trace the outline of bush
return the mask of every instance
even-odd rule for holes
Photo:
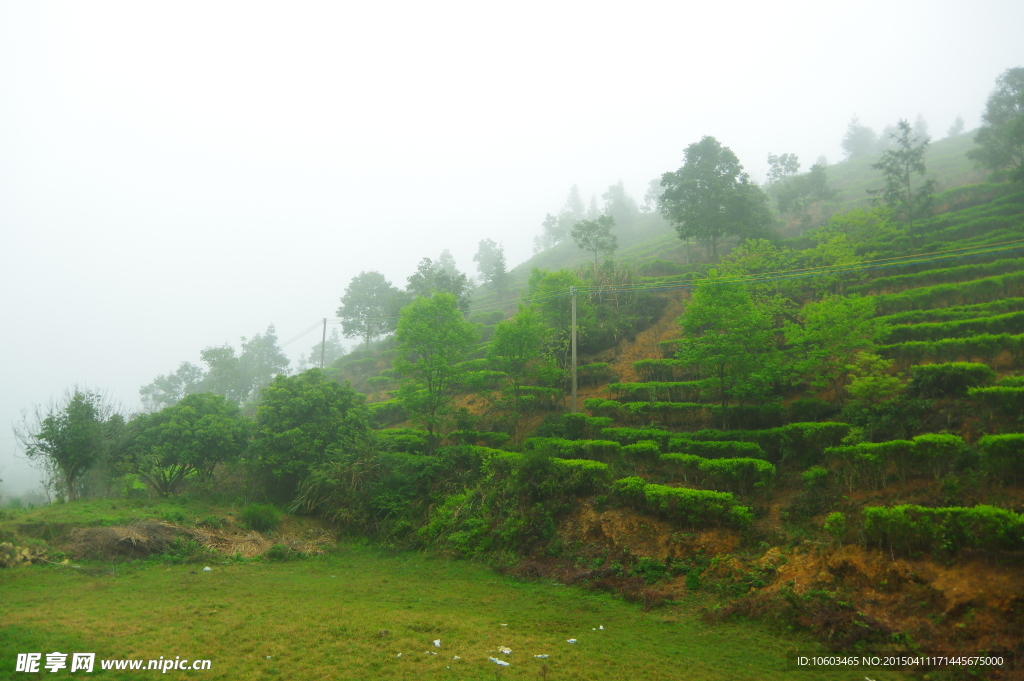
[[[243,509],[241,513],[242,520],[242,524],[248,529],[263,533],[273,532],[279,528],[281,520],[279,512],[273,505],[267,504],[251,504]]]
[[[645,468],[659,461],[661,453],[661,449],[658,442],[647,440],[624,446],[622,452],[626,460],[640,464]]]
[[[617,442],[623,445],[628,445],[643,441],[653,441],[657,443],[659,447],[664,448],[668,445],[669,440],[672,436],[672,432],[661,429],[656,429],[632,428],[625,427],[621,428],[605,428],[600,431],[601,438]]]
[[[939,479],[961,466],[967,450],[966,445],[962,438],[949,434],[924,434],[913,438],[913,455],[914,473],[925,474],[930,473],[935,479]]]
[[[643,381],[673,381],[684,380],[688,373],[687,364],[677,359],[644,359],[633,363],[633,368]]]
[[[278,562],[288,561],[297,556],[289,547],[282,544],[275,544],[268,549],[264,555],[267,560]]]
[[[837,542],[841,542],[846,532],[846,518],[844,514],[840,512],[832,512],[825,519],[822,526],[823,530],[832,536]]]
[[[957,306],[934,309],[917,309],[878,318],[879,321],[891,326],[966,320],[1002,314],[1010,312],[1024,311],[1024,299],[1019,297],[992,301],[973,305]]]
[[[207,515],[196,522],[196,526],[216,530],[224,529],[226,526],[225,520],[215,515]]]
[[[805,488],[812,490],[819,490],[827,486],[830,473],[828,469],[821,466],[814,466],[800,474]]]
[[[1020,297],[1024,292],[1024,271],[955,284],[951,283],[913,289],[900,293],[875,296],[879,315],[888,315],[909,310],[984,303],[1003,298]]]
[[[630,400],[643,400],[653,402],[659,401],[688,403],[705,401],[710,396],[714,381],[704,380],[691,381],[674,382],[664,381],[652,381],[637,383],[613,383],[608,386],[608,390],[625,401]]]
[[[424,430],[405,428],[395,428],[376,431],[376,436],[381,449],[385,451],[419,454],[425,454],[428,450],[428,433]]]
[[[733,495],[728,493],[672,487],[647,483],[640,477],[632,477],[619,480],[613,483],[613,490],[622,500],[644,510],[653,511],[671,520],[682,522],[693,526],[709,524],[727,524],[742,528],[748,526],[753,520],[753,515],[749,508],[735,504]]]
[[[878,346],[877,353],[881,356],[896,360],[902,366],[918,364],[927,359],[942,361],[970,360],[978,357],[991,363],[1001,352],[1008,351],[1018,364],[1024,357],[1024,334],[1013,335],[1009,334],[982,334],[965,338],[950,338],[934,341],[912,341],[895,344]]]
[[[902,505],[893,507],[867,507],[863,509],[864,531],[867,543],[888,548],[894,552],[928,551],[954,553],[967,548],[1013,551],[1024,549],[1024,515],[991,506],[929,508],[912,505]]]
[[[733,458],[729,459],[706,459],[698,465],[698,470],[703,476],[706,484],[745,495],[755,490],[767,490],[774,478],[775,472],[775,466],[761,459],[749,458]]]
[[[926,323],[898,326],[890,330],[885,337],[885,342],[890,344],[912,341],[930,341],[956,337],[964,337],[985,334],[1018,334],[1024,331],[1024,312],[1015,312],[1005,314],[955,321]]]
[[[387,401],[372,403],[367,405],[370,414],[373,427],[378,428],[384,428],[404,421],[410,417],[398,399],[387,400]]]
[[[1024,433],[1015,433],[1000,435],[988,435],[981,438],[978,443],[980,459],[983,468],[997,479],[1006,482],[1020,481],[1024,479]]]
[[[707,459],[695,455],[671,452],[660,455],[661,462],[665,464],[669,471],[680,476],[685,483],[696,483],[699,476],[699,464]]]
[[[836,416],[839,412],[838,407],[823,400],[816,398],[795,399],[788,407],[788,420],[794,422],[817,422]]]
[[[681,452],[711,459],[728,458],[750,458],[765,459],[766,455],[760,446],[754,442],[732,441],[702,441],[678,436],[671,439],[669,445],[669,451]]]
[[[913,443],[905,440],[894,440],[880,443],[862,443],[854,445],[828,448],[825,453],[833,463],[832,468],[843,481],[850,492],[855,489],[867,487],[874,489],[879,489],[886,486],[891,468],[905,470],[911,462]]]
[[[995,413],[1017,420],[1024,418],[1024,387],[1009,387],[1000,385],[995,387],[979,388],[972,388],[967,392],[970,398],[983,404]]]
[[[605,383],[611,383],[617,379],[615,372],[608,363],[593,363],[582,365],[577,367],[577,378],[579,386],[596,386]]]
[[[908,385],[908,394],[914,397],[924,398],[965,397],[970,388],[989,385],[995,381],[996,374],[990,367],[984,364],[964,362],[951,362],[953,363],[918,365],[910,367],[911,379]]]
[[[998,381],[998,387],[1024,387],[1024,376],[1006,376]]]

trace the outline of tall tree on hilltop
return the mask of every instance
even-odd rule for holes
[[[364,271],[352,279],[341,299],[342,306],[335,312],[342,322],[343,335],[348,338],[362,338],[368,348],[371,341],[395,330],[397,323],[397,306],[401,291],[392,285],[381,273],[374,271]]]
[[[849,124],[841,145],[846,153],[848,159],[853,159],[871,154],[876,150],[878,143],[878,137],[873,129],[861,124],[858,116],[854,115]]]
[[[995,91],[990,95],[982,118],[983,122],[974,139],[977,146],[966,154],[979,165],[994,170],[1010,169],[1012,178],[1018,181],[1024,181],[1024,67],[1010,68],[997,79]]]
[[[503,245],[497,244],[492,239],[482,239],[478,245],[478,250],[473,259],[477,262],[477,268],[485,284],[491,286],[496,290],[499,301],[503,300],[507,283],[507,265]]]
[[[892,136],[896,148],[885,150],[877,163],[872,164],[871,168],[883,171],[884,187],[867,191],[868,193],[879,197],[875,202],[887,205],[898,220],[909,224],[929,214],[935,184],[935,180],[930,179],[922,181],[915,187],[914,175],[924,176],[926,172],[924,156],[930,141],[913,136],[912,128],[907,121],[901,119],[897,126],[897,133]]]
[[[734,153],[711,136],[706,136],[699,142],[689,145],[685,151],[684,165],[678,171],[665,173],[662,178],[663,193],[660,201],[662,214],[675,225],[681,239],[695,238],[708,247],[712,258],[717,259],[717,244],[724,237],[756,238],[767,234],[773,221],[767,202],[767,195],[755,184],[750,181]]]
[[[605,253],[608,258],[617,248],[617,238],[611,231],[615,224],[613,218],[608,215],[599,215],[596,220],[582,220],[576,223],[572,230],[572,236],[579,249],[590,251],[594,253],[595,263],[598,262],[598,253]]]
[[[442,263],[433,261],[429,258],[423,258],[418,266],[417,271],[407,279],[407,292],[413,296],[420,298],[427,298],[438,292],[449,293],[456,297],[459,307],[464,313],[468,312],[470,295],[469,290],[469,282],[467,276],[456,269],[454,275],[447,271]]]

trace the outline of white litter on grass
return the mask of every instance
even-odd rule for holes
[[[402,653],[398,653],[396,657],[399,658],[403,657],[402,656]]]
[[[431,654],[436,656],[437,654],[436,652],[432,651],[425,651],[425,654]]]
[[[442,647],[441,646],[441,640],[439,639],[433,641],[433,645],[438,648]]]
[[[499,652],[500,652],[507,655],[512,653],[512,651],[510,648],[503,646],[499,646],[498,648]]]
[[[577,639],[573,638],[572,639],[568,639],[567,642],[571,644],[575,644],[577,641]]]
[[[461,660],[461,657],[456,655],[456,656],[453,657],[453,660]]]
[[[536,658],[543,659],[548,659],[550,655],[546,654],[538,654],[533,656]]]
[[[500,624],[499,626],[503,627],[507,627],[509,625],[507,624]]]
[[[208,567],[204,567],[203,570],[204,572],[208,572],[212,571],[212,568]]]
[[[265,656],[265,659],[269,660],[274,656],[267,655],[269,656]]]
[[[510,664],[509,662],[499,659],[493,657],[489,657],[489,661],[490,660],[500,666],[509,666]]]
[[[606,628],[602,625],[600,625],[599,628],[600,630],[604,630]]]
[[[597,630],[596,628],[592,628],[592,631],[597,631]]]

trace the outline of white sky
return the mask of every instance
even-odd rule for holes
[[[853,113],[875,129],[922,113],[939,138],[959,113],[973,129],[999,73],[1024,63],[1024,2],[689,2],[366,3],[0,2],[0,476],[12,492],[30,481],[6,424],[75,383],[106,389],[131,408],[138,405],[138,388],[207,347],[262,332],[272,321],[283,341],[336,310],[348,281],[362,270],[377,269],[401,287],[420,259],[448,248],[469,272],[479,239],[502,240],[513,265],[527,258],[545,213],[559,210],[572,183],[580,186],[585,200],[621,179],[641,202],[648,180],[681,165],[682,148],[709,133],[734,150],[755,178],[764,176],[767,153],[796,152],[807,167],[821,154],[840,161],[840,140]],[[294,357],[316,342],[312,336],[288,347]]]

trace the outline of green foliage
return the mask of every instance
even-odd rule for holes
[[[996,375],[992,369],[984,364],[961,362],[920,365],[910,367],[911,379],[907,387],[908,394],[914,397],[928,398],[965,397],[969,389],[989,385],[994,382]]]
[[[837,477],[850,492],[862,488],[878,489],[886,486],[893,477],[903,480],[913,477],[931,476],[937,479],[966,463],[967,446],[960,437],[949,434],[924,434],[909,440],[892,440],[875,443],[868,442],[829,448],[825,452]]]
[[[671,438],[668,447],[669,451],[680,452],[713,459],[739,457],[751,459],[766,459],[766,454],[756,442],[742,441],[719,441],[713,440],[705,441],[693,439],[688,436],[684,435]]]
[[[593,417],[580,413],[564,413],[548,415],[534,433],[538,437],[555,437],[573,440],[586,439],[595,439],[603,433],[603,429],[610,425],[613,420],[609,417]]]
[[[981,166],[993,170],[1010,169],[1012,178],[1024,181],[1024,67],[1009,68],[996,80],[996,88],[988,99],[982,125],[974,137],[976,148],[968,152],[968,156]]]
[[[79,497],[79,485],[86,473],[104,454],[105,449],[104,428],[105,412],[100,395],[93,392],[76,389],[66,395],[61,403],[51,403],[47,409],[37,409],[34,422],[26,421],[15,433],[22,446],[27,457],[59,473],[61,483],[69,501],[73,501]]]
[[[1024,298],[1007,298],[971,305],[954,306],[935,309],[916,309],[885,316],[878,319],[891,326],[954,321],[977,319],[1013,312],[1024,311]],[[896,332],[895,327],[890,333]]]
[[[608,462],[617,460],[621,455],[623,447],[619,443],[605,440],[570,440],[558,438],[549,438],[531,437],[524,442],[524,451],[540,451],[549,456],[559,457],[567,459],[588,459]]]
[[[716,383],[712,380],[706,379],[698,381],[673,382],[651,381],[640,383],[612,383],[607,386],[608,390],[618,398],[628,401],[640,399],[653,402],[663,401],[668,402],[699,402],[712,393]]]
[[[614,441],[624,445],[634,444],[643,441],[654,441],[659,447],[664,448],[667,446],[672,433],[666,430],[651,428],[638,428],[618,427],[616,428],[605,428],[600,431],[601,436],[606,439]]]
[[[299,481],[308,474],[310,468],[331,458],[331,452],[337,449],[360,449],[367,446],[369,438],[369,415],[362,396],[349,387],[324,378],[319,369],[311,369],[301,374],[289,377],[279,376],[261,391],[257,412],[255,433],[250,447],[251,461],[262,473],[273,497],[285,501],[291,500]]]
[[[775,466],[759,458],[724,458],[722,459],[706,459],[698,464],[698,470],[702,475],[707,486],[732,491],[741,495],[745,495],[756,490],[765,492],[772,483],[776,471]]]
[[[395,428],[375,431],[375,436],[380,450],[387,452],[398,452],[416,454],[427,454],[429,449],[429,433],[424,430],[405,428]]]
[[[252,424],[241,417],[237,406],[222,396],[209,393],[192,393],[172,406],[155,413],[138,415],[130,424],[124,464],[130,471],[140,476],[163,496],[174,494],[183,481],[194,475],[211,483],[217,465],[236,462],[247,449]]]
[[[281,520],[279,511],[272,504],[251,504],[242,509],[241,514],[242,523],[248,529],[263,533],[275,532],[280,526]]]
[[[679,340],[679,357],[701,375],[714,380],[721,411],[723,428],[728,427],[728,407],[732,402],[765,397],[777,375],[779,360],[772,320],[755,306],[745,285],[715,280],[711,278],[699,283],[680,321],[685,336]]]
[[[496,291],[499,302],[504,299],[508,281],[507,264],[503,244],[496,244],[492,239],[482,239],[478,245],[478,251],[473,257],[485,285],[491,286]]]
[[[268,549],[264,555],[264,558],[269,561],[276,562],[283,562],[291,560],[299,556],[287,546],[282,544],[274,544]]]
[[[571,231],[571,235],[578,248],[594,253],[595,263],[597,262],[599,253],[604,253],[606,258],[610,258],[617,248],[617,238],[611,231],[615,224],[613,217],[609,215],[600,215],[594,220],[582,220],[575,223]]]
[[[478,336],[475,327],[463,319],[454,294],[438,292],[429,298],[419,298],[402,310],[397,329],[398,354],[393,367],[403,376],[399,397],[407,412],[428,431],[431,451],[436,447],[451,421],[453,415],[450,404],[462,373],[459,364],[466,359]]]
[[[376,428],[382,428],[399,423],[407,419],[408,415],[401,401],[397,399],[392,399],[381,402],[371,403],[367,405],[370,418],[370,423]]]
[[[762,449],[768,461],[778,465],[804,466],[819,462],[824,448],[838,446],[850,432],[850,426],[844,423],[830,422],[813,422],[809,423],[792,423],[785,426],[761,430],[733,431],[705,430],[678,436],[678,444],[670,443],[669,449],[687,447],[687,441],[700,442],[720,441],[754,443]],[[751,457],[749,450],[735,456]]]
[[[913,450],[912,473],[923,474],[930,473],[935,479],[939,479],[962,466],[967,452],[967,446],[961,437],[946,433],[926,433],[913,438]]]
[[[826,517],[822,525],[822,529],[833,537],[837,542],[841,542],[846,532],[847,527],[846,516],[840,512],[833,512]]]
[[[686,484],[696,484],[699,480],[699,466],[705,459],[697,455],[674,452],[667,452],[660,455],[660,460],[667,468],[670,473],[675,477],[681,478]]]
[[[819,490],[827,486],[830,473],[829,469],[816,465],[803,472],[800,476],[805,487],[810,490]]]
[[[876,293],[884,291],[891,293],[895,291],[939,284],[964,282],[992,276],[1020,271],[1024,265],[1024,257],[1013,259],[1002,259],[986,263],[975,263],[946,268],[935,268],[913,273],[876,278],[865,284],[848,287],[847,291],[851,293]]]
[[[685,363],[677,359],[644,359],[633,363],[633,368],[643,381],[675,381],[686,376],[688,372]]]
[[[916,288],[900,293],[880,295],[875,297],[879,315],[889,315],[910,310],[979,304],[1002,298],[1018,297],[1024,295],[1024,272],[1015,272],[1008,274],[988,277],[956,284],[939,284],[931,286]]]
[[[1024,311],[1006,314],[952,322],[930,323],[902,326],[892,330],[885,339],[890,343],[936,340],[954,337],[963,337],[982,334],[998,334],[1005,333],[1018,334],[1024,332]]]
[[[528,383],[537,382],[540,377],[549,374],[553,368],[551,358],[544,353],[548,345],[549,329],[544,323],[539,312],[533,308],[521,308],[513,318],[499,323],[488,347],[488,360],[491,366],[502,374],[500,396],[495,403],[509,421],[513,443],[521,440],[521,419],[524,413],[530,411],[536,401],[535,395],[522,389]]]
[[[659,461],[661,454],[661,448],[657,442],[649,440],[645,440],[633,444],[625,445],[622,449],[622,454],[626,460],[635,464],[639,464],[641,468],[647,468]]]
[[[900,365],[907,366],[919,363],[927,359],[938,361],[952,361],[979,358],[990,362],[1003,352],[1008,352],[1018,364],[1024,359],[1024,334],[982,334],[966,338],[947,338],[935,341],[914,341],[877,347],[879,355],[896,360]]]
[[[904,553],[926,551],[952,553],[971,548],[990,550],[1019,551],[1024,548],[1024,516],[1001,508],[983,505],[968,508],[956,507],[927,508],[913,505],[902,505],[891,507],[867,507],[862,510],[864,521],[864,533],[868,543]]]
[[[979,456],[982,467],[996,479],[1005,482],[1024,481],[1024,434],[1018,433],[998,435],[987,435],[981,438],[978,443]]]
[[[577,378],[579,386],[595,386],[605,383],[611,383],[615,381],[617,377],[614,371],[608,363],[601,362],[582,365],[577,367]]]
[[[923,179],[926,172],[924,159],[929,142],[928,137],[912,136],[913,132],[911,125],[905,120],[901,119],[897,125],[899,133],[891,135],[895,143],[895,148],[884,150],[879,161],[870,167],[881,171],[883,175],[884,185],[881,189],[869,190],[870,194],[881,196],[879,201],[887,206],[898,220],[909,224],[931,214],[932,197],[936,184],[934,179]],[[915,186],[914,175],[922,177]]]
[[[674,225],[681,239],[695,238],[709,247],[712,259],[717,260],[717,243],[725,236],[738,236],[742,238],[760,237],[768,232],[773,221],[768,205],[768,197],[756,184],[752,183],[733,152],[719,143],[714,137],[706,136],[699,142],[689,145],[684,152],[684,164],[678,171],[663,174],[661,185],[665,188],[659,203],[662,214]]]
[[[336,313],[341,320],[344,335],[348,338],[363,338],[368,349],[371,341],[395,330],[400,309],[407,299],[405,295],[388,281],[381,273],[374,271],[364,271],[352,278],[341,299],[341,304]]]
[[[971,388],[968,392],[968,396],[973,400],[985,405],[993,412],[1001,415],[1016,423],[1024,419],[1024,387],[1012,387],[1004,385],[998,385],[993,387],[979,388]]]
[[[493,432],[469,430],[459,430],[451,433],[449,438],[453,443],[458,444],[477,445],[492,448],[499,448],[509,443],[511,437],[508,433],[500,432]]]
[[[670,520],[692,526],[725,524],[743,528],[749,526],[754,517],[749,508],[735,504],[733,495],[729,493],[671,487],[655,484],[648,484],[640,477],[631,477],[615,481],[612,486],[614,493],[625,502],[639,509],[657,513]]]

